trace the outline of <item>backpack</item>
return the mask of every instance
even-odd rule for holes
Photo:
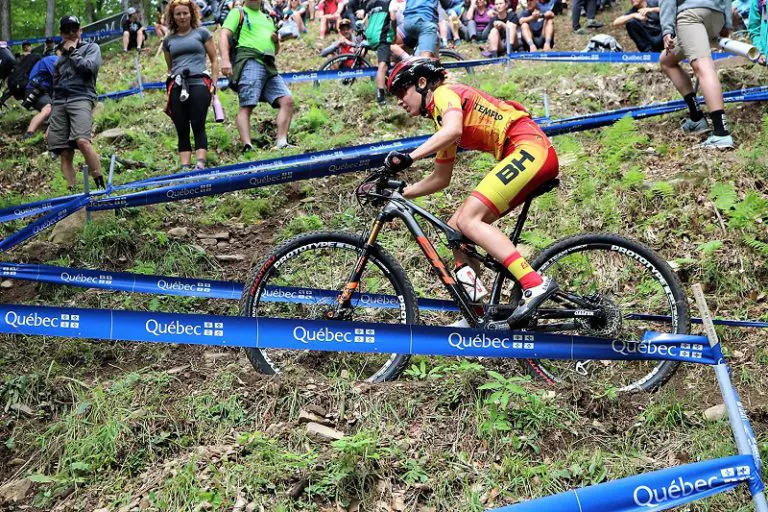
[[[583,51],[588,52],[624,52],[623,48],[614,37],[606,34],[599,34],[592,37]]]
[[[238,7],[239,15],[239,21],[238,26],[236,31],[233,35],[229,36],[229,51],[230,63],[234,66],[235,61],[237,56],[237,46],[241,32],[243,24],[245,20],[245,13],[243,7]]]
[[[394,31],[390,30],[390,26],[389,11],[379,10],[369,14],[368,23],[365,33],[368,42],[371,48],[375,50],[382,44],[391,44],[394,40]]]
[[[41,55],[33,53],[20,59],[8,76],[8,89],[16,100],[23,100],[26,94],[26,88],[29,78],[30,73],[35,64],[42,58]]]

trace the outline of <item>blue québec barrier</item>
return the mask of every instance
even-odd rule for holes
[[[669,509],[732,489],[746,482],[758,512],[768,512],[761,475],[762,464],[754,435],[741,402],[729,378],[729,372],[718,340],[700,336],[647,333],[642,342],[637,342],[555,334],[522,332],[488,332],[475,329],[306,320],[215,316],[9,305],[0,305],[0,333],[147,342],[162,342],[209,345],[219,347],[236,347],[339,351],[369,353],[402,353],[434,355],[564,359],[630,360],[672,360],[714,365],[738,449],[739,455],[676,467],[614,481],[497,509],[516,512],[551,510],[567,512],[625,512]],[[714,331],[708,311],[701,311],[708,333]]]
[[[733,489],[742,483],[747,482],[751,493],[757,493],[763,490],[763,484],[758,475],[753,458],[747,454],[728,457],[671,468],[579,489],[525,503],[493,509],[497,512],[613,512],[658,511],[670,509]]]
[[[267,349],[284,349],[451,356],[491,357],[578,360],[667,360],[714,365],[723,360],[719,347],[712,348],[703,336],[649,333],[639,342],[557,334],[508,331],[489,331],[416,325],[388,324],[182,314],[10,305],[0,305],[0,333],[141,342],[159,342]]]
[[[31,264],[4,262],[0,264],[0,277],[62,285],[137,293],[192,297],[207,299],[240,300],[244,284],[236,282],[139,274]],[[261,300],[267,301],[306,304],[335,303],[339,291],[294,287],[274,287],[268,289],[262,296]],[[395,296],[371,293],[359,294],[357,307],[396,308],[401,305]],[[419,310],[447,312],[459,312],[458,307],[452,301],[430,298],[418,298]],[[717,325],[739,327],[768,328],[768,322],[717,319],[713,321]],[[671,322],[668,316],[641,314],[628,314],[626,320],[645,320],[655,322]],[[691,318],[692,323],[701,323],[701,318]]]

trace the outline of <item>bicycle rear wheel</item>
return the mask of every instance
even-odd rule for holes
[[[571,326],[560,331],[556,327],[561,320],[535,320],[531,328],[606,338],[639,341],[646,330],[682,334],[688,333],[690,329],[689,308],[681,283],[668,264],[651,249],[637,242],[612,234],[581,234],[558,241],[533,259],[531,266],[540,272],[556,279],[561,291],[592,299],[606,312],[604,320],[575,319],[571,321]],[[590,385],[605,391],[614,390],[624,392],[651,391],[661,386],[674,374],[680,363],[672,361],[593,361],[522,360],[523,364],[530,373],[550,383],[561,382],[589,381]],[[519,299],[519,288],[515,287],[511,295],[513,303]],[[550,300],[542,308],[559,307]],[[659,320],[659,317],[667,317],[669,321]]]
[[[240,304],[240,314],[244,316],[320,320],[327,320],[327,313],[335,311],[338,305],[337,299],[352,274],[365,242],[360,236],[342,232],[317,232],[298,236],[275,249],[261,264],[254,268],[244,289]],[[291,373],[300,375],[304,378],[338,376],[344,372],[355,379],[379,382],[397,378],[409,360],[408,354],[363,353],[261,349],[247,349],[248,358],[256,369],[265,374]],[[344,317],[347,321],[409,324],[418,323],[418,305],[412,286],[399,264],[379,246],[375,246],[358,286],[351,298],[352,313]]]
[[[366,58],[352,54],[347,54],[345,55],[338,55],[330,58],[323,63],[319,69],[321,71],[336,70],[341,72],[374,67]],[[340,82],[343,85],[352,85],[357,78],[351,77],[341,79]],[[319,86],[319,81],[314,81],[315,86]]]

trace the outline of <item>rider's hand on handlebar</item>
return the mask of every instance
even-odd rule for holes
[[[387,156],[384,163],[387,168],[388,169],[395,172],[399,172],[404,170],[408,168],[413,164],[413,160],[409,154],[396,151],[391,151]]]

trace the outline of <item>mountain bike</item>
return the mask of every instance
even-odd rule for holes
[[[470,326],[483,329],[509,329],[594,336],[603,338],[639,341],[646,330],[684,334],[690,329],[689,309],[681,283],[666,261],[643,244],[612,233],[583,233],[554,242],[530,261],[533,268],[556,279],[561,289],[539,307],[533,316],[516,326],[505,322],[520,301],[521,290],[506,268],[489,256],[479,252],[473,242],[418,205],[401,196],[406,183],[384,167],[367,177],[355,191],[360,205],[379,208],[373,224],[364,233],[318,232],[300,235],[279,246],[253,269],[240,301],[241,315],[252,316],[411,324],[419,323],[419,300],[402,266],[376,242],[385,225],[399,218],[423,251],[429,265],[415,268],[422,280],[434,274]],[[666,383],[680,364],[674,361],[570,361],[525,359],[520,361],[529,372],[549,383],[589,380],[593,385],[616,391],[650,391]],[[361,354],[249,349],[248,356],[254,367],[263,373],[300,372],[345,373],[360,380],[383,381],[395,379],[405,368],[410,356],[402,354]],[[427,222],[449,249],[459,249],[495,275],[488,301],[475,304],[423,231],[420,222]],[[510,238],[517,246],[533,199],[555,189],[560,182],[555,179],[532,191],[525,200]],[[274,301],[275,293],[304,294],[304,300]]]
[[[334,70],[338,71],[370,68],[376,67],[367,59],[368,52],[371,48],[367,41],[362,41],[354,46],[346,45],[352,51],[330,57],[319,67],[319,71]],[[440,48],[439,53],[439,58],[441,62],[454,62],[466,60],[461,54],[453,50]],[[355,77],[341,79],[342,85],[350,85],[354,83]],[[472,68],[467,68],[467,73],[473,73]],[[319,81],[315,81],[314,84],[319,86]]]

